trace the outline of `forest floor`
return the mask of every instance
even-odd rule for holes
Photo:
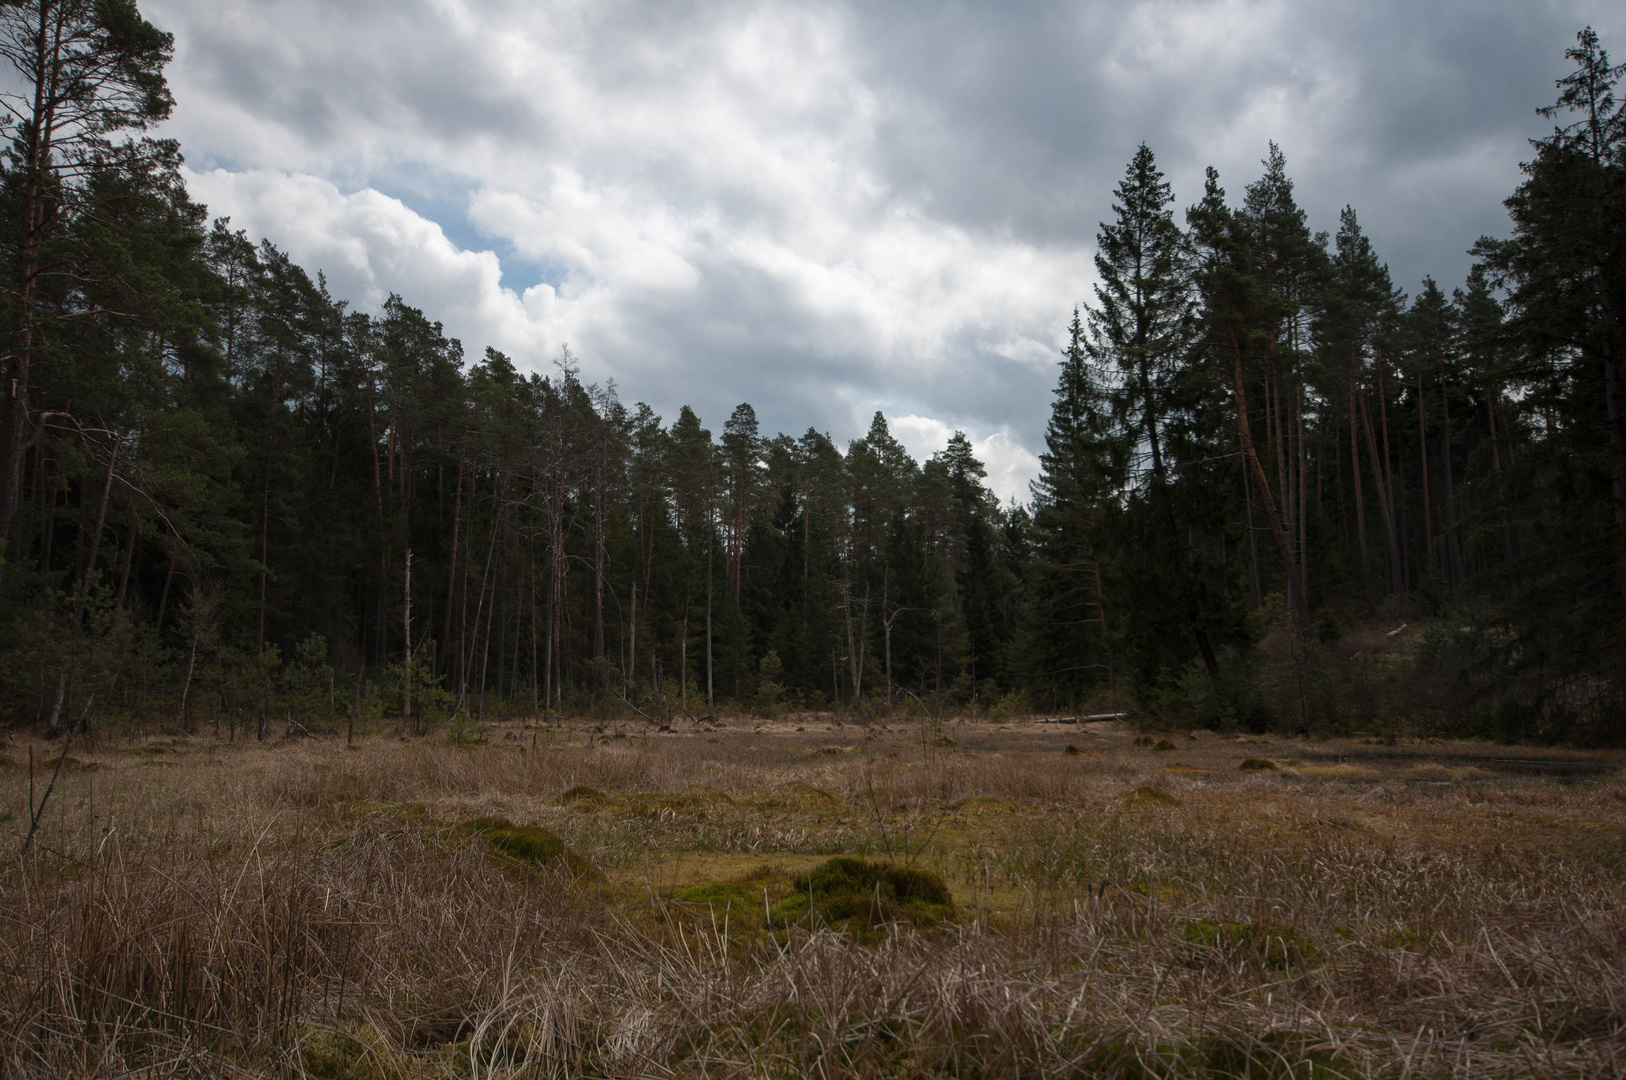
[[[15,856],[63,747],[14,734],[0,753],[0,1076],[312,1076],[328,1078],[562,1076],[1233,1076],[1238,1077],[1613,1076],[1626,1070],[1626,755],[1479,743],[1323,740],[1135,730],[1116,723],[849,723],[813,714],[653,731],[641,723],[490,724],[477,744],[385,733],[232,744],[205,732],[134,740],[106,734],[71,746],[26,859]]]

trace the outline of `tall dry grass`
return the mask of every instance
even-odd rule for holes
[[[192,747],[147,760],[106,748],[66,775],[36,856],[0,868],[0,1075],[9,1076],[1284,1076],[1608,1076],[1626,1067],[1626,885],[1620,841],[1626,803],[1618,786],[1339,784],[1284,777],[1168,776],[1126,753],[1079,759],[996,750],[911,756],[904,741],[830,754],[811,738],[462,748],[372,740],[356,751],[306,743],[277,749]],[[917,839],[922,861],[946,873],[962,906],[958,924],[924,932],[901,926],[874,946],[826,929],[769,935],[675,904],[638,869],[671,853],[876,849],[880,827]],[[609,887],[502,865],[458,822],[491,811],[549,825],[618,875]],[[559,792],[583,784],[624,799],[700,784],[729,796],[668,817],[557,807]],[[774,795],[797,783],[832,793],[831,809],[801,809]],[[0,782],[14,803],[23,785],[14,768]]]

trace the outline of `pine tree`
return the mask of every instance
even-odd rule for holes
[[[1116,191],[1113,223],[1101,225],[1095,262],[1101,280],[1088,315],[1087,351],[1102,375],[1104,401],[1113,420],[1113,437],[1122,444],[1116,455],[1127,467],[1116,479],[1128,504],[1119,522],[1121,550],[1132,557],[1134,590],[1160,589],[1165,601],[1137,605],[1134,635],[1141,645],[1143,682],[1161,677],[1153,673],[1178,668],[1187,649],[1177,642],[1193,642],[1211,679],[1219,678],[1218,660],[1195,583],[1186,522],[1177,507],[1169,429],[1186,406],[1188,363],[1196,332],[1196,297],[1187,267],[1185,239],[1172,217],[1173,194],[1147,145],[1140,145]]]
[[[1101,516],[1111,513],[1115,478],[1125,470],[1123,443],[1109,440],[1101,392],[1092,375],[1082,319],[1075,307],[1045,437],[1046,449],[1040,456],[1041,472],[1033,486],[1037,559],[1029,633],[1036,646],[1026,668],[1033,677],[1065,689],[1072,701],[1100,682],[1115,686],[1116,672],[1111,641],[1111,623],[1103,581]]]
[[[107,215],[97,198],[98,178],[110,172],[139,174],[155,167],[172,173],[180,162],[174,142],[113,143],[115,133],[143,130],[168,116],[173,103],[162,73],[173,51],[173,38],[143,20],[132,0],[23,0],[0,6],[0,54],[18,74],[17,89],[0,96],[15,123],[6,181],[10,352],[0,418],[0,540],[6,539],[19,502],[24,433],[29,426],[31,365],[51,319],[42,317],[42,276],[72,276],[82,254],[77,245],[57,242],[78,220]]]

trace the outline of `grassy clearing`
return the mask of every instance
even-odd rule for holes
[[[205,738],[77,744],[45,814],[32,856],[0,868],[0,1076],[304,1075],[337,1078],[460,1076],[1596,1076],[1626,1069],[1626,793],[1615,757],[1462,744],[1401,747],[1160,733],[1147,744],[1110,725],[957,725],[946,731],[827,725],[799,716],[794,724],[690,733],[493,730],[483,746],[394,738],[233,746]],[[0,775],[0,825],[19,843],[28,815],[27,745],[17,740]],[[35,743],[37,789],[54,753]]]

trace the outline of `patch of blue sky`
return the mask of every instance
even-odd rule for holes
[[[568,266],[549,260],[536,260],[520,254],[508,240],[481,230],[471,219],[469,208],[477,186],[466,177],[451,172],[426,168],[392,169],[369,178],[368,186],[400,202],[420,216],[437,224],[452,244],[464,251],[491,251],[497,255],[501,271],[501,285],[519,294],[544,282],[559,291],[568,276]]]

